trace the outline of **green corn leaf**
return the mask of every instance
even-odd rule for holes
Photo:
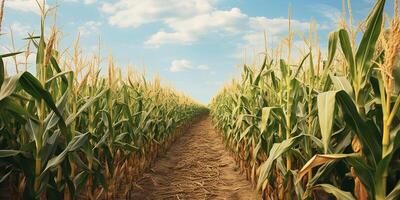
[[[253,125],[249,126],[248,126],[245,131],[243,131],[240,135],[240,137],[238,141],[240,141],[238,142],[242,141],[243,138],[247,136],[252,129],[253,127]]]
[[[328,70],[332,64],[336,54],[337,46],[338,36],[338,32],[333,32],[329,34],[328,49],[328,57],[326,65],[324,70]]]
[[[379,162],[381,158],[381,149],[382,149],[380,141],[382,141],[381,137],[377,128],[373,122],[363,120],[359,114],[353,100],[351,98],[345,91],[339,91],[336,95],[336,100],[339,104],[345,116],[345,121],[355,133],[359,139],[362,147],[363,153],[368,159],[370,163],[375,167]]]
[[[29,118],[33,118],[29,112],[14,99],[11,97],[7,97],[0,101],[0,107],[5,109],[16,114],[16,116],[17,116],[23,119]]]
[[[91,98],[87,100],[85,104],[81,106],[77,112],[67,118],[65,122],[66,122],[67,125],[70,125],[74,120],[75,122],[76,117],[77,117],[84,111],[91,106],[101,97],[109,90],[104,90],[99,93],[99,94],[94,97]]]
[[[386,196],[385,200],[397,200],[400,196],[400,181],[398,181],[396,185],[392,191]]]
[[[354,95],[353,88],[351,85],[351,84],[347,78],[342,76],[335,76],[331,75],[329,76],[332,81],[332,82],[334,85],[335,90],[344,90],[348,95],[352,96]]]
[[[43,25],[41,26],[42,32],[40,38],[39,43],[37,47],[36,60],[36,72],[38,75],[38,77],[42,77],[42,70],[44,62],[45,50],[45,44],[43,32]]]
[[[315,167],[329,163],[333,161],[337,161],[345,158],[352,157],[356,157],[360,155],[356,154],[326,154],[320,155],[322,154],[316,154],[318,155],[314,155],[302,168],[299,172],[299,174],[297,182],[299,182],[302,178],[307,172]]]
[[[2,176],[0,179],[0,185],[2,183],[12,174],[13,170],[13,169],[9,170],[8,172],[3,175]]]
[[[279,64],[282,76],[283,77],[287,77],[289,75],[289,71],[288,67],[289,68],[285,61],[282,59],[280,60],[280,64]]]
[[[257,190],[260,190],[261,188],[265,183],[269,179],[272,167],[274,162],[285,153],[288,151],[300,142],[304,136],[305,135],[300,135],[289,139],[287,139],[280,143],[275,143],[270,150],[268,159],[260,166],[260,174],[257,183]]]
[[[53,158],[49,160],[46,166],[41,175],[42,176],[44,176],[47,171],[59,165],[65,158],[69,152],[73,152],[87,143],[89,135],[89,133],[85,133],[87,134],[83,134],[75,136],[68,144],[67,146],[60,154]]]
[[[263,63],[260,70],[259,71],[259,72],[256,77],[254,81],[253,85],[258,86],[261,79],[261,76],[264,71],[265,68],[267,64],[266,65],[267,60],[267,56],[265,56],[264,59]]]
[[[28,152],[16,150],[0,150],[0,158],[11,157],[21,154],[26,157],[28,157],[31,155]]]
[[[354,80],[357,73],[358,73],[355,64],[354,57],[352,48],[351,44],[347,30],[343,29],[338,30],[338,34],[342,50],[343,53],[346,59],[349,69],[350,75],[350,79],[353,80]]]
[[[12,53],[2,54],[1,57],[3,58],[15,56],[24,52],[14,52]]]
[[[364,33],[359,46],[357,50],[356,57],[356,63],[358,68],[364,73],[368,71],[372,63],[371,61],[373,57],[375,50],[376,43],[381,33],[382,26],[383,20],[383,15],[385,0],[378,0],[373,9],[373,10],[368,17],[367,26],[365,33]]]
[[[301,61],[297,68],[295,73],[292,74],[291,79],[295,79],[299,74],[304,65],[305,62],[308,57],[311,57],[310,59],[312,59],[311,55],[311,52],[310,52],[304,56]]]
[[[392,161],[393,157],[396,152],[400,147],[400,136],[399,131],[397,131],[392,143],[390,146],[388,151],[389,153],[379,162],[374,175],[375,182],[374,186],[375,186],[376,193],[376,197],[379,198],[384,199],[386,195],[386,190],[385,186],[386,184],[382,182],[382,174],[383,174],[390,169],[390,165]],[[393,192],[392,196],[398,196],[400,193],[400,188],[398,188],[399,191],[395,192]]]
[[[270,107],[264,107],[266,108],[262,108],[262,113],[261,122],[260,126],[262,127],[259,128],[261,133],[263,133],[265,130],[268,124],[268,121],[270,114],[272,108]]]
[[[58,78],[60,78],[61,77],[64,83],[64,84],[68,85],[68,81],[67,81],[65,76],[66,74],[70,74],[74,72],[70,71],[65,71],[63,72],[62,72],[55,74],[50,78],[46,80],[45,86],[48,87],[52,82]],[[63,80],[65,79],[66,81]]]
[[[329,148],[332,133],[332,129],[335,111],[336,100],[336,92],[334,91],[329,91],[322,93],[318,94],[317,99],[318,116],[321,132],[322,139],[324,148],[324,152],[325,154],[329,152],[330,150],[330,146]]]
[[[259,128],[262,134],[265,131],[269,121],[271,117],[275,117],[273,118],[277,120],[279,119],[283,121],[283,125],[284,123],[285,125],[284,118],[285,120],[284,115],[282,108],[278,107],[264,107],[262,110],[261,123]]]
[[[16,89],[18,85],[18,80],[19,82],[20,75],[16,75],[14,76],[8,77],[4,79],[2,86],[1,84],[0,93],[0,101],[1,101],[6,98],[10,96]]]
[[[372,197],[375,196],[375,185],[376,183],[374,179],[374,172],[375,168],[371,165],[366,162],[364,158],[357,156],[359,157],[349,157],[345,159],[346,163],[350,166],[353,167],[355,173],[360,180],[366,188],[368,193],[368,196]]]
[[[338,199],[343,200],[356,200],[350,192],[346,192],[332,185],[328,184],[319,184],[315,186],[312,188],[317,189],[321,189],[328,193],[332,194],[333,195]]]

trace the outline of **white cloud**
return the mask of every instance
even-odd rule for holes
[[[145,40],[145,44],[154,47],[158,47],[164,44],[168,44],[172,43],[177,44],[188,44],[194,41],[195,39],[193,36],[187,33],[183,32],[171,32],[159,31],[151,36],[146,42]]]
[[[82,25],[83,26],[78,27],[78,30],[81,36],[86,36],[94,33],[98,33],[99,32],[99,28],[102,24],[101,22],[95,21],[87,21],[87,22]]]
[[[138,0],[119,0],[115,3],[102,3],[101,11],[109,15],[108,20],[109,24],[123,28],[131,27],[136,28],[142,25],[150,23],[161,23],[166,27],[160,30],[149,37],[145,44],[152,47],[159,47],[160,45],[173,43],[180,44],[190,44],[198,40],[201,36],[211,32],[217,32],[232,33],[239,32],[238,28],[241,21],[245,21],[247,17],[237,8],[233,8],[229,10],[219,10],[214,7],[218,0],[187,0],[183,1],[179,0],[148,0],[144,1]]]
[[[13,0],[11,1],[6,1],[5,3],[5,7],[8,8],[15,10],[26,12],[33,12],[37,14],[40,14],[40,9],[36,1],[34,0]]]
[[[188,60],[184,59],[180,59],[178,60],[173,60],[170,67],[169,66],[169,71],[172,72],[178,72],[190,70],[209,70],[209,67],[206,65],[201,65],[195,66]]]
[[[183,59],[179,60],[173,60],[169,69],[169,71],[173,72],[186,71],[184,70],[192,69],[193,67],[190,61]]]
[[[319,4],[315,6],[313,6],[314,10],[315,10],[324,17],[326,18],[335,25],[336,24],[338,23],[340,19],[342,14],[340,10],[337,8],[329,5],[323,4]]]
[[[187,0],[183,1],[179,0],[145,0],[147,1],[139,0],[120,0],[115,3],[103,3],[101,10],[105,13],[110,15],[109,19],[109,23],[116,26],[121,27],[137,27],[144,24],[164,20],[171,17],[177,17],[190,16],[202,13],[209,12],[212,8],[212,0]]]
[[[33,28],[32,27],[28,25],[22,24],[19,22],[13,22],[10,26],[10,27],[12,30],[13,34],[20,36],[27,36],[28,33],[32,32]]]
[[[213,28],[221,27],[223,29],[227,31],[235,31],[237,28],[237,22],[247,17],[237,8],[233,8],[227,11],[218,10],[203,14],[194,16],[189,18],[180,18],[166,19],[166,23],[169,27],[178,32],[201,32],[206,30],[213,31],[212,27]]]
[[[239,26],[241,24],[246,20],[247,16],[242,13],[239,8],[233,8],[228,11],[216,10],[209,13],[202,14],[187,18],[174,18],[166,19],[165,23],[169,28],[174,30],[170,32],[160,31],[151,36],[144,44],[157,47],[163,44],[172,43],[186,44],[195,41],[200,37],[211,32],[236,33],[240,31]]]
[[[245,43],[240,47],[247,48],[255,49],[258,51],[264,49],[265,46],[264,41],[264,30],[267,37],[267,45],[270,49],[270,47],[276,47],[281,40],[288,36],[288,18],[277,18],[255,17],[249,17],[249,31],[243,35],[243,39]],[[291,19],[291,27],[293,32],[304,32],[308,31],[310,27],[310,23],[297,20]]]
[[[221,10],[216,10],[206,13],[184,18],[171,18],[164,20],[165,25],[173,31],[165,32],[167,31],[162,30],[152,35],[145,43],[147,46],[158,47],[164,44],[168,44],[172,43],[177,44],[190,44],[207,34],[223,32],[225,34],[238,34],[242,35],[243,43],[240,48],[255,47],[258,51],[259,47],[264,47],[264,31],[266,31],[270,41],[280,42],[287,34],[288,30],[288,18],[282,18],[250,17],[243,13],[237,8],[233,8],[230,10],[225,11]],[[304,32],[308,31],[311,23],[293,19],[291,21],[291,27],[294,32]],[[321,28],[324,28],[320,25],[317,25]]]
[[[206,65],[199,65],[197,68],[200,70],[209,70],[209,67]]]
[[[206,85],[215,86],[216,86],[220,87],[224,85],[226,83],[223,81],[209,81],[205,82]]]
[[[97,0],[82,0],[84,1],[80,0],[63,0],[66,2],[72,2],[77,3],[78,2],[82,2],[87,5],[93,4],[97,2]]]
[[[85,0],[83,1],[85,5],[86,3],[87,5],[92,4],[97,2],[97,0]]]
[[[105,13],[109,16],[108,20],[109,24],[123,28],[131,27],[136,28],[144,24],[153,23],[161,23],[162,28],[150,36],[144,43],[148,47],[159,47],[166,44],[191,44],[208,35],[222,33],[226,38],[229,34],[242,36],[242,42],[238,48],[254,48],[258,50],[260,47],[264,48],[264,30],[268,35],[269,41],[274,41],[275,45],[287,36],[288,24],[288,19],[284,18],[250,17],[245,14],[238,8],[233,8],[226,10],[217,9],[216,4],[219,0],[188,0],[184,1],[178,0],[148,0],[144,1],[134,0],[118,0],[115,4],[103,3],[101,9]],[[304,32],[309,30],[310,26],[309,22],[292,19],[291,24],[294,32]],[[319,24],[318,28],[323,28]]]
[[[249,20],[249,27],[255,30],[265,30],[269,33],[273,35],[279,34],[287,32],[288,28],[288,19],[284,18],[276,18],[256,17],[251,17]],[[308,22],[303,22],[298,20],[292,19],[291,20],[291,27],[295,32],[298,31],[304,31],[309,29],[310,27],[310,23]]]

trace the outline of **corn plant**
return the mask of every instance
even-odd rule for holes
[[[232,82],[215,97],[210,106],[213,119],[217,128],[221,130],[227,148],[231,150],[240,167],[256,185],[265,199],[326,199],[333,196],[339,199],[398,199],[400,188],[398,163],[399,123],[399,107],[400,103],[398,90],[399,46],[399,17],[395,6],[395,15],[389,27],[385,30],[383,14],[385,0],[378,0],[365,22],[366,26],[358,46],[354,40],[356,31],[344,27],[330,34],[326,59],[320,60],[318,54],[316,60],[311,35],[309,41],[309,52],[301,57],[298,64],[293,64],[289,55],[286,59],[266,55],[264,62],[260,68],[245,66],[241,80]],[[289,29],[288,50],[290,56],[291,43],[291,32]]]
[[[150,82],[138,74],[130,73],[128,77],[122,77],[120,69],[116,65],[113,59],[109,59],[107,77],[100,76],[101,64],[100,54],[91,59],[84,58],[77,42],[71,57],[63,56],[56,47],[58,31],[53,27],[49,38],[44,35],[46,12],[44,5],[41,5],[42,16],[40,34],[36,36],[32,34],[25,39],[36,48],[36,76],[26,70],[10,76],[6,75],[3,59],[17,55],[22,52],[3,54],[0,58],[0,183],[10,192],[8,198],[23,199],[75,199],[79,197],[88,199],[121,198],[127,197],[133,183],[145,169],[149,167],[159,153],[163,152],[179,134],[178,129],[197,116],[207,112],[207,109],[170,88],[162,87],[159,81]]]

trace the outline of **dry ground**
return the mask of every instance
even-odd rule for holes
[[[205,117],[197,122],[180,138],[175,142],[167,153],[156,161],[154,166],[135,183],[135,188],[131,194],[132,199],[149,199],[153,200],[164,199],[191,199],[209,199],[250,200],[257,199],[254,190],[244,176],[239,173],[234,161],[224,149],[223,144],[220,138],[213,128],[209,117]]]

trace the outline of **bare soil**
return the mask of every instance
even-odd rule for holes
[[[251,185],[239,171],[233,159],[224,148],[221,138],[215,131],[209,117],[205,117],[192,125],[184,135],[175,142],[167,153],[159,158],[151,169],[147,172],[136,182],[133,190],[130,195],[134,199],[146,200],[173,199],[181,200],[186,199],[194,200],[201,199],[212,199],[249,200],[258,199],[255,191]]]

